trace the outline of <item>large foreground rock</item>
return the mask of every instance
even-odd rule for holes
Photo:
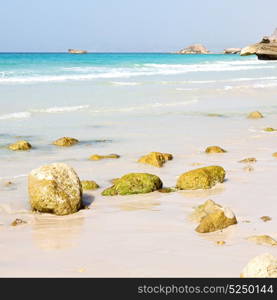
[[[79,179],[73,168],[63,163],[53,163],[55,164],[46,165],[31,171],[28,180],[29,200],[32,208],[37,211],[56,214],[57,215],[68,215],[76,212],[82,207],[82,187]]]
[[[177,54],[209,54],[210,52],[206,47],[201,44],[195,44],[191,45],[177,52]]]
[[[246,47],[241,50],[240,55],[244,56],[257,54],[258,58],[258,59],[265,60],[277,60],[277,30],[275,30],[273,34],[270,36],[265,36],[262,40],[261,42],[251,45]]]
[[[252,259],[245,267],[240,275],[240,277],[251,278],[277,278],[277,258],[268,253],[264,253],[264,254],[258,256]]]
[[[173,155],[168,153],[154,152],[150,152],[150,153],[146,155],[141,157],[138,161],[138,162],[152,165],[156,167],[162,167],[165,162],[173,159]]]
[[[158,176],[146,173],[130,173],[120,178],[115,181],[113,186],[104,190],[101,195],[107,196],[122,195],[139,194],[152,192],[158,190],[162,188],[163,184]]]
[[[204,167],[192,170],[182,174],[179,178],[178,178],[176,187],[182,190],[208,189],[212,187],[218,183],[222,183],[224,181],[225,175],[225,171],[222,167],[218,166],[210,166],[208,167]]]
[[[7,147],[11,150],[16,151],[26,151],[31,149],[32,147],[30,143],[24,140],[20,140],[13,144],[11,144]]]

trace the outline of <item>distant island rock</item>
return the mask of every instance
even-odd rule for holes
[[[68,53],[75,54],[84,54],[89,53],[85,50],[72,49],[68,49]]]
[[[241,48],[226,48],[228,49],[224,49],[224,54],[239,54],[241,52]]]
[[[178,54],[209,54],[210,52],[206,47],[201,44],[194,44],[192,45],[191,45],[185,48],[180,50],[181,51],[175,52]]]
[[[271,36],[264,36],[261,42],[248,46],[242,49],[240,55],[243,56],[252,55],[256,54],[260,60],[277,60],[277,27]]]

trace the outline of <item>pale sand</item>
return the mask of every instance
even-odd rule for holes
[[[90,162],[83,156],[79,159],[68,159],[68,163],[75,168],[81,179],[94,179],[103,187],[110,186],[109,180],[131,171],[149,172],[159,175],[167,186],[174,186],[178,175],[189,169],[197,168],[193,163],[203,163],[203,165],[222,165],[227,171],[227,181],[207,191],[183,191],[167,194],[156,192],[150,194],[129,196],[101,197],[101,190],[85,193],[85,201],[90,204],[90,209],[81,211],[73,215],[64,217],[31,213],[27,204],[26,176],[13,179],[14,185],[3,187],[5,180],[1,180],[1,187],[0,268],[0,277],[48,276],[53,277],[145,277],[149,276],[172,277],[238,277],[242,269],[252,257],[265,252],[277,255],[277,247],[258,246],[246,240],[249,235],[267,234],[277,239],[277,221],[276,198],[277,192],[276,177],[277,159],[270,156],[277,150],[275,133],[264,133],[254,128],[263,128],[265,124],[275,124],[264,120],[254,121],[245,120],[250,128],[233,140],[223,139],[220,145],[230,151],[225,154],[211,155],[203,154],[207,141],[197,147],[176,148],[175,157],[161,169],[136,163],[136,158],[148,151],[128,153],[114,145],[108,146],[123,155],[121,159]],[[212,199],[222,205],[230,207],[237,216],[238,224],[219,232],[207,234],[198,234],[193,230],[197,225],[187,220],[192,208],[208,199]],[[244,171],[245,164],[236,162],[247,157],[256,157],[258,161],[252,165],[255,171],[250,172]],[[16,218],[22,218],[29,223],[12,228],[9,224]],[[271,216],[272,221],[264,222],[259,218],[265,215]],[[60,151],[72,155],[77,150],[73,148]],[[30,163],[21,170],[26,172],[34,166]],[[218,240],[224,240],[226,245],[215,245]],[[154,150],[167,151],[172,149],[159,148]]]

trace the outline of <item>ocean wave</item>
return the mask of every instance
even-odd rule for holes
[[[102,113],[121,112],[126,112],[137,111],[148,110],[158,108],[175,107],[180,106],[184,106],[196,103],[198,102],[198,99],[194,99],[190,100],[181,102],[165,103],[159,103],[159,102],[148,104],[143,105],[139,106],[122,107],[116,108],[108,108],[102,107],[104,108],[94,109],[89,112],[96,113]]]
[[[40,113],[53,113],[70,112],[84,110],[90,107],[88,106],[90,105],[79,105],[77,106],[70,106],[58,107],[58,106],[42,109],[35,109],[31,110],[31,112]]]
[[[142,84],[139,82],[112,82],[111,81],[112,85],[127,86],[136,86]]]
[[[0,120],[15,119],[26,119],[31,117],[31,112],[13,112],[15,113],[3,114],[5,115],[0,115]]]
[[[240,71],[277,68],[277,65],[266,62],[255,60],[249,60],[245,61],[224,61],[208,62],[193,64],[184,64],[146,63],[123,67],[107,66],[90,66],[61,68],[57,68],[52,72],[49,70],[34,71],[30,70],[27,72],[19,71],[12,74],[4,73],[0,77],[0,84],[15,83],[39,83],[71,81],[84,81],[98,79],[128,78],[135,77],[144,76],[175,75],[196,72],[215,72],[236,71]],[[137,82],[124,82],[114,81],[113,84],[118,85],[137,85]]]

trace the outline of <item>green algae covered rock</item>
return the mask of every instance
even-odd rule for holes
[[[58,215],[68,215],[77,212],[82,206],[82,187],[79,179],[73,168],[63,163],[53,163],[55,164],[46,165],[31,171],[28,178],[28,183],[29,201],[33,210],[41,212],[51,213]]]
[[[192,170],[182,174],[179,178],[178,178],[176,187],[182,190],[208,189],[212,187],[218,183],[222,183],[224,181],[225,175],[225,171],[222,167],[218,166],[207,166],[209,167],[204,167]]]
[[[176,192],[176,188],[166,187],[164,188],[162,188],[158,190],[160,193],[169,193]]]
[[[205,152],[209,154],[219,153],[223,153],[227,152],[227,151],[218,146],[210,146],[206,148]]]
[[[117,179],[112,187],[105,189],[102,193],[102,195],[106,196],[123,195],[140,194],[152,192],[161,189],[163,184],[158,176],[146,173],[130,173],[125,175],[119,179]]]
[[[195,230],[196,232],[203,233],[213,232],[219,230],[221,230],[232,225],[237,224],[237,220],[233,212],[228,208],[223,208],[221,207],[210,213],[206,216],[201,219],[200,223]]]
[[[141,157],[138,161],[138,162],[152,165],[156,167],[162,167],[165,162],[173,159],[173,155],[168,153],[154,152],[150,152],[150,153],[146,155]]]
[[[54,141],[53,144],[57,146],[66,147],[72,146],[80,142],[77,139],[69,137],[63,137],[61,138],[60,138]]]
[[[120,156],[116,154],[102,155],[101,155],[96,154],[92,155],[88,158],[91,160],[98,160],[110,158],[112,159],[116,159],[120,158]]]
[[[81,181],[81,183],[83,190],[95,190],[99,188],[99,186],[95,181],[89,180],[83,180],[85,181]]]
[[[31,149],[32,147],[30,143],[24,140],[20,140],[15,143],[8,146],[9,149],[15,151],[26,151]]]
[[[272,132],[277,131],[277,129],[275,129],[271,127],[266,127],[268,128],[264,128],[264,131],[268,132]]]

